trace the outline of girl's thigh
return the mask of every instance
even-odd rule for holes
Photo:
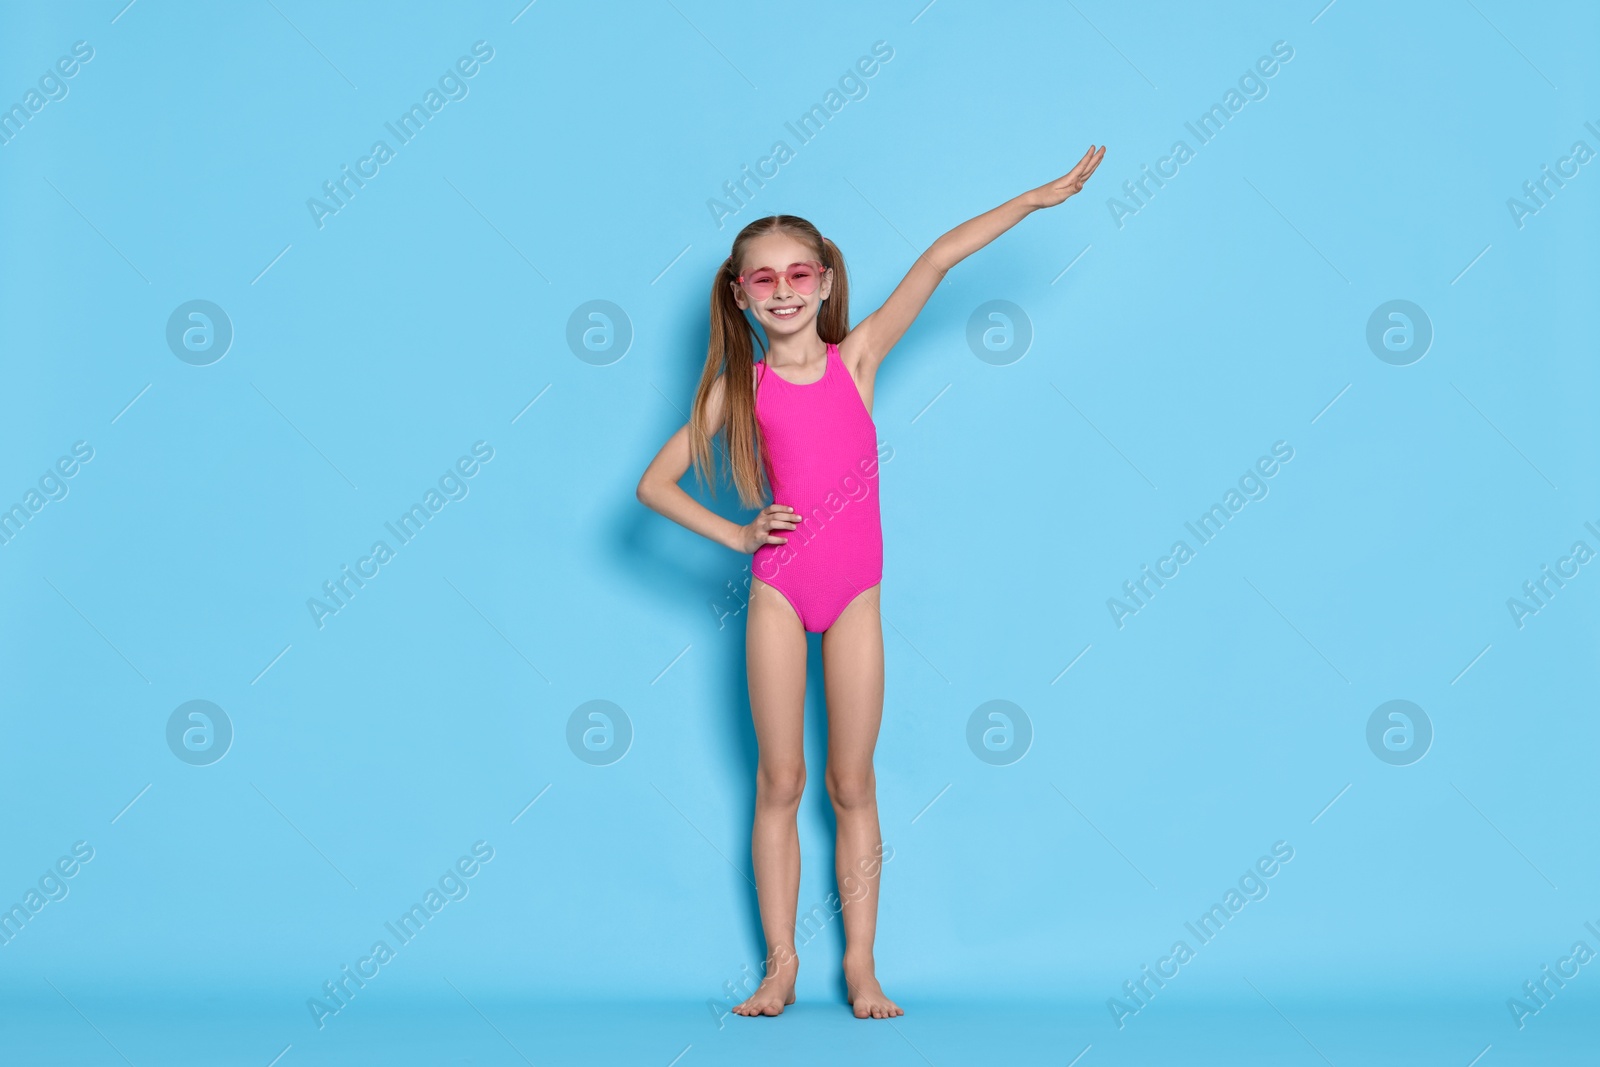
[[[759,760],[771,767],[803,764],[804,705],[807,655],[806,632],[792,606],[777,590],[752,576],[747,617],[746,642],[747,673],[752,716],[759,747]]]
[[[876,584],[857,595],[822,636],[822,656],[829,727],[829,766],[837,773],[852,771],[863,775],[870,766],[881,722],[884,693],[884,655],[881,617],[878,610],[880,587]]]

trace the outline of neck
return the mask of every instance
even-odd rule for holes
[[[814,330],[805,333],[768,339],[769,346],[766,358],[768,365],[782,367],[808,367],[826,358],[827,345]]]

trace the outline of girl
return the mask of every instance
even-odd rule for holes
[[[829,730],[825,783],[837,817],[836,856],[845,939],[844,978],[856,1018],[902,1016],[876,980],[873,948],[882,853],[873,764],[884,691],[883,642],[878,609],[882,559],[875,428],[870,415],[877,369],[950,269],[1039,208],[1055,206],[1079,191],[1103,158],[1105,148],[1092,146],[1068,175],[1018,196],[942,235],[916,261],[882,307],[851,328],[844,258],[836,245],[799,216],[775,215],[754,221],[739,233],[713,281],[709,351],[688,423],[676,431],[650,463],[637,487],[639,501],[693,531],[753,558],[747,621],[747,672],[751,711],[759,748],[752,856],[767,954],[763,982],[734,1012],[745,1015],[777,1015],[793,1000],[798,964],[794,943],[800,862],[796,816],[804,785],[803,733],[807,632],[820,632]],[[714,488],[712,445],[720,430],[724,456],[743,504],[759,508],[769,487],[774,500],[743,526],[721,517],[696,502],[677,484],[691,465]],[[757,324],[765,334],[764,359],[752,359]]]

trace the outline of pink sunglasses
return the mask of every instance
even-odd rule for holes
[[[825,267],[821,262],[813,260],[793,263],[781,272],[769,267],[758,267],[748,275],[740,275],[737,280],[751,297],[758,300],[765,300],[775,291],[779,277],[784,278],[791,289],[800,294],[810,294],[816,289]]]

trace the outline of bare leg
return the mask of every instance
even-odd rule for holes
[[[829,729],[828,753],[825,780],[836,816],[837,830],[835,861],[846,941],[844,969],[849,999],[857,1018],[888,1018],[905,1013],[884,994],[875,975],[874,943],[882,856],[873,755],[881,721],[884,690],[884,659],[878,585],[860,594],[822,636],[822,650]]]
[[[800,854],[796,818],[805,780],[804,751],[804,697],[807,647],[804,628],[791,605],[780,593],[753,577],[747,619],[747,670],[752,716],[759,748],[752,852],[760,914],[767,950],[765,975],[757,991],[732,1011],[744,1015],[777,1015],[793,1000],[798,966],[794,938],[800,871]]]

